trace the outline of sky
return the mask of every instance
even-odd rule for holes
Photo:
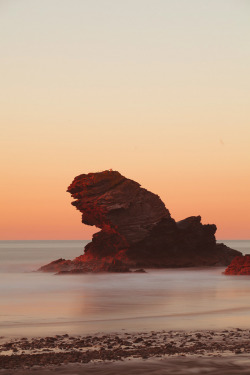
[[[147,189],[159,195],[176,221],[195,215],[201,215],[203,223],[216,223],[218,230],[216,239],[250,239],[250,73],[250,0],[21,0],[0,0],[0,72],[1,76],[0,97],[0,158],[1,183],[0,188],[0,240],[62,239],[89,239],[97,229],[81,224],[81,215],[70,203],[72,199],[66,189],[76,175],[112,169],[138,182]]]

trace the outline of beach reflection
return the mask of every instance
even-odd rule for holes
[[[139,331],[181,329],[209,329],[237,327],[248,328],[250,324],[250,276],[225,276],[221,273],[225,268],[185,269],[151,270],[143,274],[93,274],[56,276],[52,274],[29,272],[52,258],[56,259],[62,251],[62,242],[49,244],[44,241],[38,241],[38,247],[32,247],[29,243],[30,248],[25,247],[25,257],[23,258],[23,243],[15,248],[9,245],[1,250],[4,257],[0,272],[0,329],[1,335],[22,335],[29,336],[68,333],[79,334],[113,331]],[[76,253],[80,253],[82,245],[80,241],[64,245],[64,252],[68,251],[67,245]]]
[[[221,275],[222,269],[152,270],[145,274],[121,274],[79,275],[56,276],[48,274],[27,273],[11,275],[5,274],[4,283],[7,287],[1,291],[1,334],[6,335],[12,333],[29,335],[69,332],[73,334],[80,333],[126,330],[187,329],[200,329],[236,327],[248,327],[250,323],[250,278],[244,276],[236,279],[232,276]]]

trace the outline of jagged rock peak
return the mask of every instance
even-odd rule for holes
[[[85,174],[76,177],[67,190],[75,200],[72,204],[82,212],[82,223],[89,225],[94,225],[109,233],[112,229],[120,233],[128,243],[133,243],[143,239],[148,232],[161,220],[165,218],[169,219],[171,217],[169,212],[161,200],[158,195],[154,194],[143,188],[141,188],[140,184],[130,179],[126,178],[116,171],[107,170],[102,172]]]

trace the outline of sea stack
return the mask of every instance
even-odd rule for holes
[[[200,216],[192,216],[178,222],[173,219],[159,196],[141,187],[140,184],[123,176],[117,171],[107,170],[102,172],[85,174],[80,175],[75,178],[67,190],[75,200],[71,203],[82,213],[82,222],[87,225],[95,226],[101,229],[98,233],[94,234],[91,242],[86,245],[84,253],[72,261],[61,259],[44,266],[39,270],[46,271],[58,271],[74,273],[83,272],[98,272],[102,271],[117,272],[128,272],[134,268],[157,268],[180,267],[211,266],[228,265],[235,256],[242,255],[237,251],[229,248],[223,244],[216,244],[215,233],[217,229],[215,225],[202,225]]]

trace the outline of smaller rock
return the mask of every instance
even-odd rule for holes
[[[250,255],[246,255],[244,256],[236,256],[232,261],[228,267],[226,269],[224,273],[226,275],[250,275]]]

